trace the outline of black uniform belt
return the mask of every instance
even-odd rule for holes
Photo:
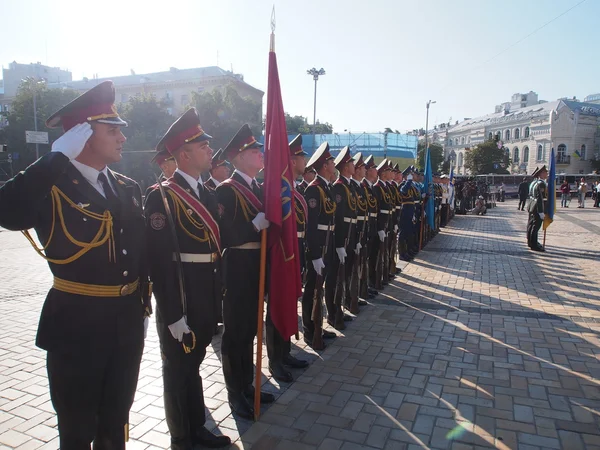
[[[260,249],[261,247],[261,243],[259,242],[250,242],[237,246],[233,246],[229,248],[233,249],[251,250]]]
[[[187,253],[180,253],[181,262],[186,263],[212,263],[218,260],[218,253],[195,254]],[[173,255],[173,261],[178,261],[175,252]]]
[[[138,289],[139,285],[139,278],[133,282],[128,284],[112,286],[87,284],[61,279],[55,276],[54,279],[53,288],[66,293],[97,297],[118,297],[130,295]]]

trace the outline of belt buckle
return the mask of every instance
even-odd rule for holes
[[[130,285],[126,284],[122,286],[121,285],[120,292],[120,296],[124,296],[128,295],[128,292],[129,286]]]

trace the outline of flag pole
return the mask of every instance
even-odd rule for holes
[[[254,414],[255,420],[258,420],[260,413],[260,400],[262,373],[262,352],[263,330],[264,300],[265,285],[266,265],[266,246],[267,230],[263,229],[261,232],[261,245],[260,262],[259,283],[258,306],[257,335],[256,367],[254,401]]]
[[[544,230],[543,239],[543,246],[545,249],[546,241],[546,231],[548,230]]]

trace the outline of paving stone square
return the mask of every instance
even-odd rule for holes
[[[517,211],[517,202],[509,199],[483,216],[457,216],[427,246],[359,315],[322,353],[316,354],[300,341],[294,343],[293,352],[312,362],[306,370],[294,370],[295,383],[281,384],[271,378],[266,369],[266,352],[263,348],[263,388],[277,395],[277,402],[263,410],[260,420],[254,423],[231,416],[219,359],[220,336],[214,338],[202,367],[209,428],[232,437],[232,449],[316,449],[320,450],[383,449],[600,449],[600,212],[596,209],[559,209],[546,237],[547,253],[530,252],[525,243],[526,212]],[[57,424],[49,396],[44,352],[34,346],[40,310],[52,279],[47,267],[21,234],[0,230],[0,449],[58,449]],[[170,441],[163,410],[161,363],[155,326],[150,323],[135,401],[132,408],[129,450],[168,449]]]

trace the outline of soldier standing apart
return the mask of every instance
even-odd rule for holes
[[[62,126],[65,133],[52,144],[52,150],[0,188],[0,225],[10,230],[22,230],[40,255],[47,260],[55,281],[43,306],[35,345],[47,351],[47,369],[51,400],[57,414],[60,446],[63,450],[89,449],[93,440],[95,449],[124,449],[128,431],[128,414],[135,395],[148,315],[151,311],[148,280],[145,264],[144,220],[140,187],[134,181],[110,170],[106,165],[119,161],[125,139],[120,127],[128,125],[118,115],[114,105],[115,91],[112,81],[105,81],[80,96],[51,116],[45,123],[50,128]],[[27,231],[33,227],[43,247],[39,250]]]
[[[322,303],[323,289],[323,281],[327,275],[333,257],[334,225],[336,205],[331,196],[328,180],[335,171],[334,159],[329,152],[329,145],[325,141],[315,152],[307,164],[307,170],[314,169],[318,174],[305,190],[305,198],[308,208],[305,241],[307,249],[307,276],[302,301],[302,317],[305,342],[316,350],[324,350],[325,344],[320,348],[313,347],[313,339],[315,331],[315,325],[312,319],[312,315],[315,299]],[[322,336],[327,339],[335,338],[337,334],[323,329]]]
[[[267,350],[269,361],[268,369],[276,380],[284,382],[293,382],[293,375],[283,367],[303,368],[308,366],[308,361],[297,359],[291,355],[291,340],[284,340],[270,319],[270,314],[267,315],[266,338]],[[295,209],[294,213],[297,225],[298,244],[301,272],[305,262],[304,253],[304,244],[305,228],[307,212],[307,206],[303,196],[294,189]],[[303,174],[306,164],[305,157],[307,154],[302,147],[302,135],[298,134],[289,144],[291,156],[292,169],[295,179]]]
[[[214,153],[212,158],[210,172],[210,178],[203,184],[208,188],[214,190],[224,181],[230,177],[231,172],[228,164],[224,156],[222,149],[220,149]]]
[[[335,244],[335,252],[331,269],[327,275],[325,287],[325,297],[328,314],[327,321],[329,325],[339,330],[345,329],[345,322],[353,320],[351,316],[343,312],[343,305],[345,301],[345,296],[349,294],[350,280],[356,245],[356,231],[357,215],[356,196],[350,180],[355,170],[354,163],[348,145],[341,150],[334,163],[340,175],[331,188],[332,195],[336,203],[334,240]],[[336,321],[336,315],[344,320]],[[344,270],[343,274],[338,274],[338,270]]]
[[[527,225],[527,234],[528,246],[535,251],[545,251],[544,247],[538,242],[538,232],[542,225],[545,214],[545,204],[544,199],[546,192],[546,185],[545,180],[547,179],[548,173],[545,165],[532,173],[534,180],[530,185],[529,194],[530,199],[528,208],[529,214],[529,219]]]
[[[262,191],[255,178],[264,165],[264,157],[261,149],[262,145],[254,137],[248,125],[244,125],[227,145],[224,149],[225,156],[235,169],[231,177],[220,184],[216,190],[221,214],[220,225],[223,248],[223,270],[225,291],[223,301],[223,317],[225,329],[223,334],[221,350],[223,369],[231,410],[242,417],[253,420],[254,412],[252,404],[254,398],[253,377],[253,343],[257,330],[261,230],[268,228],[269,224],[263,211],[262,198]],[[274,395],[260,392],[260,403],[270,403],[274,401]]]
[[[230,445],[230,438],[223,436],[216,436],[204,426],[206,421],[202,382],[199,369],[211,341],[218,312],[215,299],[220,297],[219,284],[215,282],[215,274],[220,256],[220,237],[217,223],[218,213],[217,201],[213,192],[204,187],[201,174],[210,168],[212,151],[209,145],[210,136],[202,130],[196,110],[191,108],[175,121],[157,145],[156,151],[167,151],[176,159],[178,168],[169,180],[162,182],[163,191],[170,210],[165,209],[161,192],[158,186],[149,193],[145,203],[150,267],[157,306],[157,326],[163,365],[164,399],[166,419],[171,437],[171,449],[190,450],[196,445],[217,448]]]
[[[523,181],[519,184],[518,189],[519,202],[518,205],[518,210],[524,211],[524,209],[528,195],[529,191],[529,183],[526,178],[523,178]]]

